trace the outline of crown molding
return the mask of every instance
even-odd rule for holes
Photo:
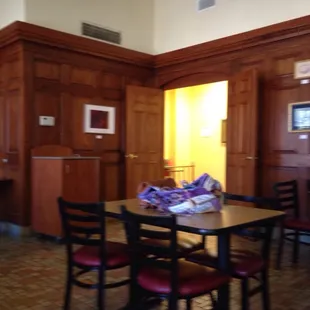
[[[67,33],[23,22],[17,21],[0,30],[0,47],[6,46],[18,41],[30,42],[86,54],[107,59],[130,64],[151,69],[155,68],[159,69],[173,65],[208,58],[214,56],[218,56],[251,48],[262,46],[283,40],[304,36],[310,34],[310,15],[300,18],[291,20],[265,27],[219,39],[161,54],[155,56],[106,43]]]
[[[161,54],[155,56],[154,64],[156,68],[160,68],[182,63],[187,62],[194,61],[214,56],[218,56],[232,52],[236,52],[254,47],[267,45],[271,43],[302,36],[310,34],[310,15],[300,18],[291,20],[265,27],[242,33],[192,46]]]
[[[18,41],[29,42],[63,49],[95,56],[102,58],[135,65],[141,67],[150,68],[154,68],[153,55],[148,54],[132,50],[106,43],[71,34],[31,24],[19,21],[17,21],[0,30],[0,48],[4,47]]]

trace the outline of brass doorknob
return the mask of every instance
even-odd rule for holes
[[[257,157],[253,157],[249,156],[244,159],[249,160],[256,160],[259,158]]]
[[[132,159],[138,158],[138,156],[133,154],[129,154],[124,156],[127,158]]]

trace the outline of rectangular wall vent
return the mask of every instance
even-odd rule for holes
[[[210,8],[215,6],[216,2],[216,0],[198,0],[198,11],[202,11]]]
[[[108,42],[121,45],[121,34],[120,32],[112,31],[112,30],[101,27],[87,23],[82,22],[82,35],[97,39]]]

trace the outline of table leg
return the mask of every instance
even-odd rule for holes
[[[218,236],[218,264],[219,264],[218,268],[222,271],[228,274],[229,274],[230,270],[230,233],[220,233]],[[221,287],[218,292],[218,307],[217,309],[225,310],[229,310],[230,308],[230,288],[229,284],[228,284]]]

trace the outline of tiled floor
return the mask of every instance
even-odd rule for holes
[[[0,243],[0,310],[53,310],[62,309],[65,274],[65,252],[64,246],[32,237],[16,240],[1,236]],[[310,266],[309,261],[310,247],[301,246],[301,259],[297,267],[292,267],[289,262],[289,257],[285,258],[282,271],[271,270],[271,288],[272,310],[310,310]],[[73,292],[72,310],[87,310],[96,309],[95,302],[95,291],[91,291],[75,288]],[[127,287],[107,291],[107,310],[120,309],[127,302]],[[232,283],[232,310],[240,309],[238,280]],[[111,224],[109,228],[110,239],[119,241],[124,239],[120,225]],[[194,310],[209,309],[209,298],[206,296],[201,298],[197,298],[194,303]],[[256,296],[251,299],[252,310],[261,310],[260,296]],[[110,274],[110,279],[126,276],[128,270]],[[236,240],[238,246],[247,247],[248,240]],[[214,246],[214,240],[210,240],[207,246]],[[165,303],[159,309],[166,309]],[[286,255],[291,254],[288,249]],[[181,303],[180,309],[184,309]]]

